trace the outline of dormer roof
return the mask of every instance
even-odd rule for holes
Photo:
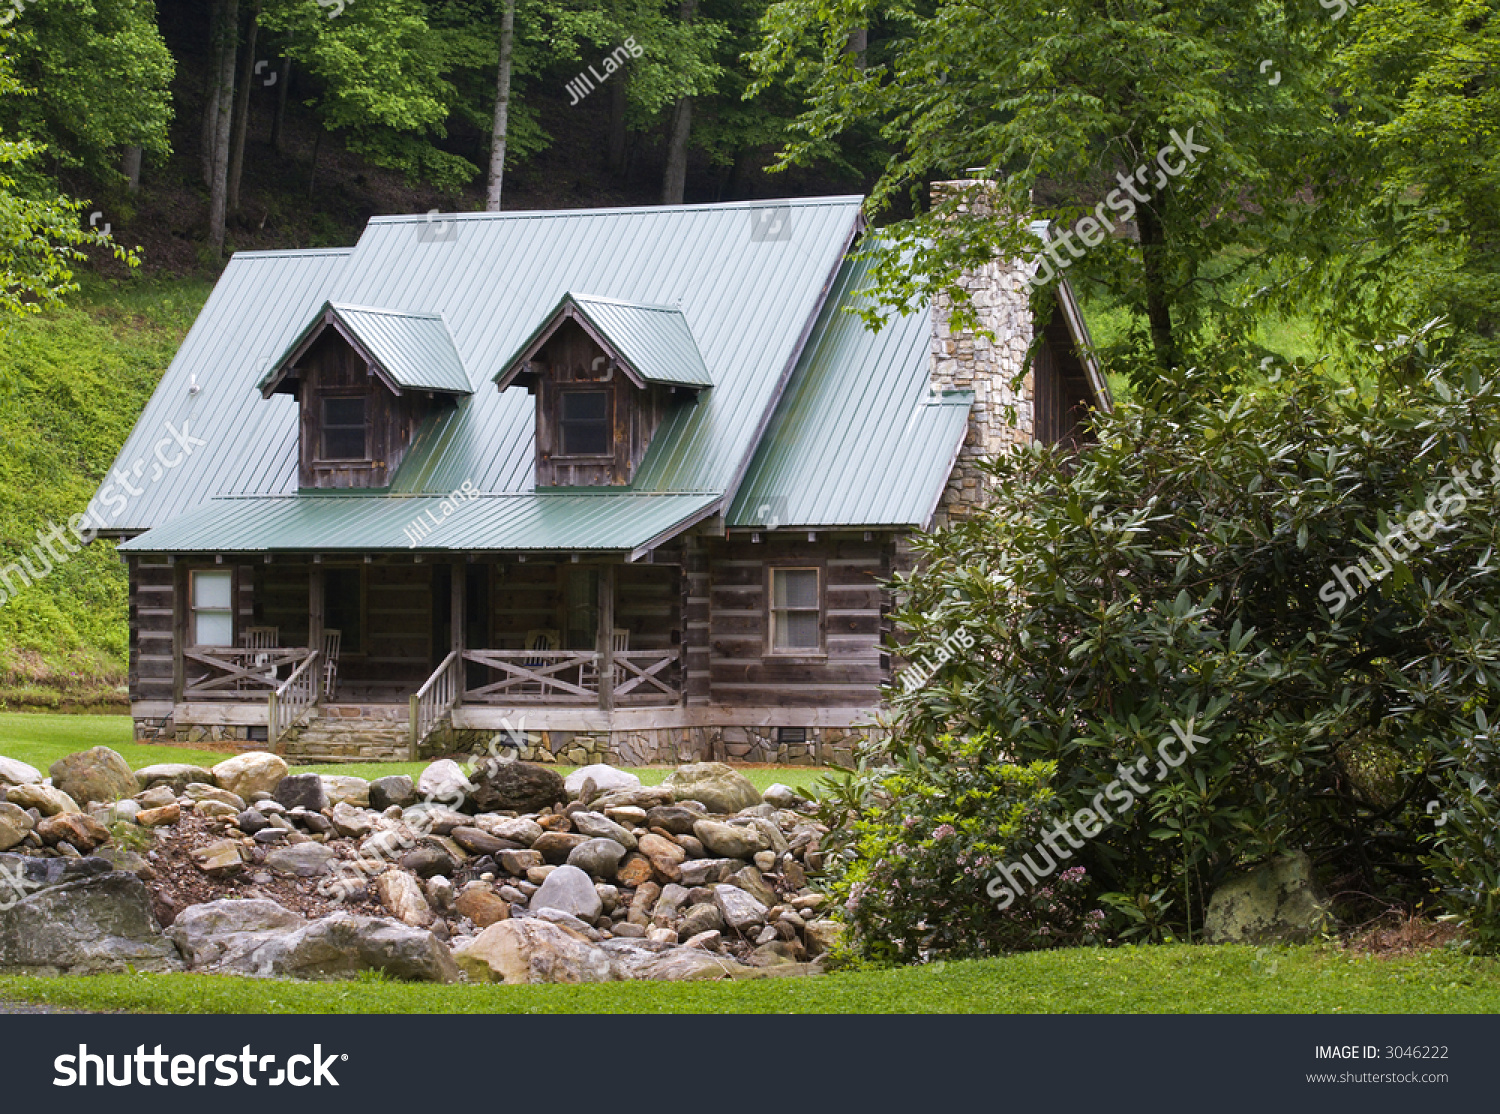
[[[396,396],[413,389],[463,397],[472,394],[470,379],[443,314],[412,312],[328,301],[323,306],[291,344],[277,358],[257,385],[264,398],[287,390],[296,363],[326,329],[333,328],[361,354]]]
[[[636,386],[658,385],[699,390],[711,387],[714,382],[683,312],[677,307],[613,299],[569,291],[542,318],[493,379],[501,391],[518,382],[526,386],[533,374],[529,362],[566,321],[576,321]]]

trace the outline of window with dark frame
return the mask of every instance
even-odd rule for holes
[[[606,389],[562,390],[560,397],[560,410],[561,456],[604,456],[613,453],[609,414],[609,393]]]
[[[776,653],[818,653],[821,649],[821,614],[820,569],[813,568],[772,568],[771,573],[770,626],[771,632],[771,652]]]
[[[368,460],[366,409],[366,398],[361,396],[325,397],[322,401],[322,450],[320,460]]]

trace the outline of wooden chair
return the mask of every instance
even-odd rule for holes
[[[341,646],[341,629],[324,629],[322,652],[324,659],[323,698],[330,701],[334,698],[337,686],[339,657]]]
[[[279,627],[249,627],[241,632],[241,647],[249,650],[268,651],[276,649],[279,644]],[[274,687],[278,679],[276,667],[267,665],[271,656],[268,652],[251,655],[246,665],[258,672],[263,672],[267,681]],[[242,679],[237,682],[236,687],[241,690],[251,687],[247,680]]]
[[[629,630],[624,628],[612,628],[611,651],[616,654],[627,651],[629,647]],[[580,666],[580,685],[586,688],[597,682],[598,668],[594,663],[590,662]],[[613,684],[616,689],[622,684],[625,678],[625,671],[622,665],[616,664],[613,669]]]
[[[555,629],[534,629],[527,632],[525,643],[525,650],[547,652],[557,650],[561,642],[560,632]],[[522,679],[517,690],[522,693],[544,695],[550,692],[551,686],[544,681],[540,682]],[[522,664],[530,668],[544,667],[554,663],[545,658],[525,659]]]

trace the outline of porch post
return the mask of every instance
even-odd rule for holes
[[[173,560],[172,652],[173,656],[173,699],[174,705],[183,703],[185,694],[185,664],[184,649],[187,643],[190,621],[189,569],[181,560]]]
[[[325,584],[322,564],[314,562],[309,565],[309,650],[321,652],[323,646],[325,622]],[[322,665],[326,670],[326,662]]]
[[[599,580],[599,631],[597,641],[599,660],[597,674],[599,678],[599,705],[601,710],[610,711],[614,705],[613,632],[614,624],[616,566],[610,563],[602,568]]]
[[[450,616],[451,650],[461,655],[466,646],[466,595],[467,563],[461,560],[455,560],[451,567]],[[461,702],[465,686],[466,667],[461,656],[457,666],[459,679],[454,688],[454,704]]]

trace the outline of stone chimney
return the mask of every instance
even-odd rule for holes
[[[955,331],[949,327],[950,299],[941,295],[932,307],[932,332],[930,354],[930,385],[934,392],[959,390],[974,392],[966,437],[933,520],[936,528],[965,517],[985,498],[985,478],[976,466],[977,460],[996,456],[1009,445],[1029,443],[1034,436],[1034,375],[1025,358],[1034,334],[1026,278],[1030,271],[1023,262],[994,260],[962,276],[960,283],[970,294],[980,326],[994,335],[993,341],[970,330]],[[984,181],[960,180],[933,183],[933,204],[954,193],[975,194],[960,210],[982,212],[994,184]],[[1018,390],[1012,385],[1023,369],[1026,375]]]

